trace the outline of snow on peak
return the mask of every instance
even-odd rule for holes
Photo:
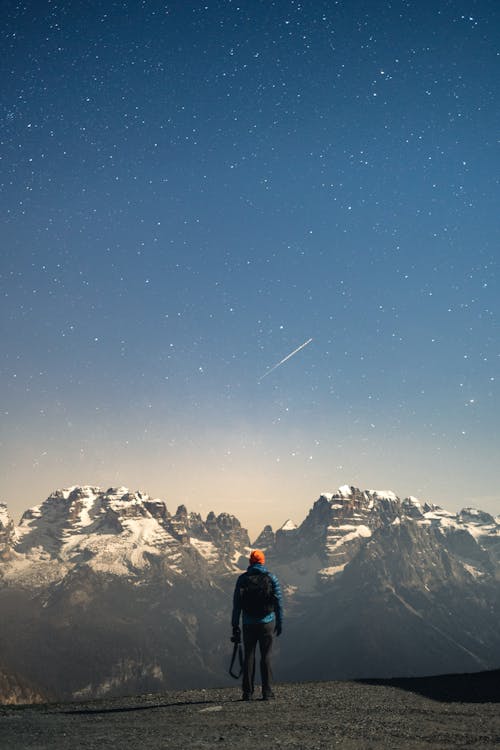
[[[344,485],[340,487],[339,486],[338,493],[343,497],[351,497],[352,495],[352,490],[350,486],[348,485]]]
[[[474,507],[465,507],[457,514],[457,518],[461,521],[467,524],[472,524],[480,526],[487,526],[492,525],[497,526],[494,517],[490,514],[484,511],[479,510]]]
[[[204,559],[209,563],[215,563],[219,561],[219,556],[218,551],[216,547],[212,541],[205,541],[195,538],[191,538],[190,541],[191,544]],[[238,555],[239,558],[239,552]]]
[[[411,496],[406,497],[406,502],[410,505],[420,508],[421,504],[417,497]]]
[[[383,499],[393,501],[399,500],[398,499],[397,495],[393,492],[389,490],[368,490],[369,493],[378,499]]]
[[[149,566],[149,556],[162,554],[167,550],[177,550],[179,543],[165,527],[148,511],[146,503],[148,496],[139,492],[130,493],[126,487],[114,488],[104,491],[95,487],[80,487],[76,486],[54,492],[44,502],[25,513],[18,528],[16,551],[34,564],[38,561],[53,561],[54,565],[70,566],[81,559],[86,559],[91,568],[118,574],[126,574]]]
[[[4,503],[0,503],[0,528],[4,527],[5,529],[9,524],[10,526],[11,521],[10,517],[8,513],[7,507]]]
[[[101,489],[97,487],[85,485],[82,486],[77,485],[69,487],[60,490],[56,490],[49,498],[68,500],[71,496],[77,496],[80,498],[94,498],[101,493]]]
[[[290,519],[288,519],[280,528],[281,531],[292,531],[297,529],[297,525]]]
[[[124,486],[114,488],[114,487],[109,488],[106,492],[107,497],[108,496],[114,496],[121,497],[125,495],[129,494],[129,488],[128,488]]]
[[[168,511],[165,502],[138,491],[133,492],[124,487],[105,489],[75,486],[53,492],[45,501],[25,512],[18,527],[14,531],[13,557],[6,574],[10,580],[32,587],[61,579],[76,566],[83,565],[97,572],[130,577],[142,576],[146,569],[157,570],[158,560],[172,573],[180,574],[185,561],[190,565],[191,555],[184,555],[188,546],[197,551],[210,565],[234,566],[226,560],[227,547],[238,549],[245,545],[245,531],[233,516],[222,514],[204,523],[199,515],[185,512],[178,516],[172,516]],[[3,513],[0,517],[0,531],[4,518]]]
[[[479,516],[480,512],[476,508],[472,507],[467,507],[462,510],[462,514],[466,514],[470,516]]]

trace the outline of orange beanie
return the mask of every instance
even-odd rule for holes
[[[261,550],[256,549],[251,552],[249,560],[251,565],[254,564],[259,564],[264,565],[265,563],[265,555],[263,551]]]

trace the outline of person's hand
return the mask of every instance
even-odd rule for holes
[[[281,623],[277,623],[275,627],[274,634],[278,637],[281,635],[282,631],[282,627]]]
[[[231,639],[231,642],[238,644],[241,642],[241,632],[239,626],[233,626],[232,632],[233,632]]]

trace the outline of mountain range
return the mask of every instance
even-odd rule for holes
[[[172,514],[164,501],[122,488],[73,487],[52,493],[44,502],[26,511],[16,527],[4,505],[0,503],[0,703],[70,700],[158,691],[169,688],[204,687],[226,684],[232,592],[237,575],[246,568],[250,547],[265,549],[268,567],[278,575],[285,593],[285,634],[277,641],[276,678],[291,681],[370,677],[412,676],[491,669],[500,666],[500,518],[469,507],[456,514],[412,497],[400,499],[391,491],[362,490],[346,485],[333,492],[321,494],[299,527],[289,520],[275,531],[267,525],[251,546],[248,533],[233,515],[209,513],[205,519],[181,506]]]

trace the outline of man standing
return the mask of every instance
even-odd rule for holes
[[[278,579],[266,569],[264,551],[254,550],[250,554],[248,571],[239,576],[234,592],[232,618],[233,639],[238,643],[241,635],[239,626],[240,616],[243,612],[243,634],[244,652],[242,700],[252,700],[254,690],[255,656],[257,642],[260,648],[260,664],[262,687],[262,700],[268,700],[274,698],[272,683],[271,654],[274,634],[278,637],[282,631],[282,594]]]

